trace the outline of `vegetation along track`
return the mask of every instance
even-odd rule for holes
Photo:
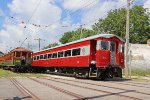
[[[84,86],[77,85],[69,83],[56,80],[44,78],[40,78],[43,79],[44,79],[56,82],[61,83],[68,85],[77,87],[86,89],[91,90],[98,92],[108,93],[109,94],[118,96],[123,97],[130,99],[139,100],[143,100],[139,98],[138,98],[125,95],[124,95],[117,93],[110,92],[103,90],[96,89]],[[126,90],[128,91],[124,91],[127,92],[131,92],[134,90]],[[91,99],[87,97],[88,98],[83,98],[86,99]],[[37,81],[39,80],[33,79]],[[121,93],[121,92],[120,91],[120,93]],[[124,93],[124,92],[123,91],[123,93]]]
[[[48,87],[56,90],[65,94],[69,95],[78,99],[79,100],[86,100],[86,98],[81,95],[68,91],[61,88],[59,88],[50,84],[37,80],[33,78],[28,78],[38,83]]]
[[[59,78],[59,79],[63,80],[70,81],[78,83],[88,84],[89,85],[98,86],[110,88],[115,89],[127,91],[131,91],[135,93],[145,94],[146,95],[150,95],[150,93],[141,92],[136,90],[130,90],[117,87],[108,86],[104,85],[91,83],[78,81],[74,80],[63,79]],[[45,77],[44,79],[46,79]],[[55,78],[54,77],[54,79],[55,79]]]
[[[20,92],[24,95],[28,97],[32,100],[41,100],[31,92],[21,84],[14,78],[9,78],[10,80]]]

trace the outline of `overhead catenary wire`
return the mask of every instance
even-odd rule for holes
[[[31,16],[25,26],[23,32],[24,33],[27,23],[29,23],[29,22],[33,16],[39,6],[41,2],[41,0],[40,0],[33,12]],[[30,36],[26,38],[25,38],[23,42],[22,42],[20,46],[22,46],[26,39],[27,40]],[[35,33],[35,34],[41,31],[41,29],[36,32]],[[42,29],[49,27],[47,25],[43,28]],[[65,12],[68,11],[70,11],[66,9]],[[82,0],[79,2],[84,1]]]
[[[26,28],[28,23],[29,23],[33,16],[37,10],[42,0],[39,0],[39,1],[32,13],[32,14],[28,20],[24,28]]]
[[[32,18],[40,4],[42,0],[39,0],[39,1],[32,13],[25,26],[24,25],[23,34],[28,24]],[[22,46],[26,39],[27,40],[28,39],[27,36],[21,44],[20,47]]]
[[[75,28],[78,29],[80,28],[81,25],[83,26],[86,26],[94,22],[99,20],[101,18],[96,18],[98,19],[95,19],[92,21],[82,24],[78,25],[75,25],[79,27],[79,28]],[[102,18],[107,16],[107,14],[103,16],[102,17]],[[37,33],[41,31],[40,29],[39,31],[35,32]],[[59,36],[63,35],[64,34],[60,34]],[[125,5],[121,6],[124,7],[125,7]],[[111,8],[110,12],[112,10]],[[115,6],[115,5],[114,4],[114,6]]]
[[[73,13],[74,14],[84,8],[81,8],[76,11],[71,13]],[[43,29],[43,27],[46,28],[49,26],[44,26],[40,28],[42,29],[38,30],[37,33],[41,31],[39,30]],[[96,21],[100,19],[100,18],[95,19],[97,20],[91,21],[91,23]],[[86,23],[83,24],[87,24],[86,25],[90,23],[90,22]],[[105,16],[107,16],[106,14]],[[81,1],[82,1],[83,0],[81,0]],[[95,0],[95,1],[96,1],[97,0]],[[87,4],[87,3],[86,2],[86,4]],[[67,11],[67,10],[66,9],[66,11]],[[77,14],[76,13],[76,15],[77,15]],[[28,23],[29,23],[29,22],[28,21]],[[27,25],[27,24],[26,23],[26,25]],[[79,26],[80,26],[80,25],[79,24]]]
[[[82,6],[84,7],[82,7],[78,9],[73,12],[70,13],[70,15],[72,15],[79,11],[79,10],[89,6],[97,0],[94,0],[94,1],[88,4],[86,3],[88,5],[83,4]],[[43,30],[49,30],[45,28],[47,28],[51,26],[52,25],[54,24],[50,24],[45,27],[41,29],[36,32],[37,33],[41,32]],[[53,23],[56,23],[60,20],[57,20]],[[84,6],[84,5],[85,5],[86,6]]]

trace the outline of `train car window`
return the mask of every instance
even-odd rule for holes
[[[39,60],[39,58],[41,57],[37,56],[37,60]]]
[[[65,50],[65,57],[70,56],[71,56],[71,50],[67,50],[66,52]]]
[[[80,55],[80,48],[76,48],[78,49],[73,49],[72,52],[72,56]]]
[[[109,43],[105,41],[101,41],[101,50],[108,50],[109,46]]]
[[[20,52],[16,52],[16,57],[20,57]]]
[[[36,56],[34,56],[33,60],[36,60]]]
[[[44,59],[47,59],[47,54],[45,54],[44,57]]]
[[[52,56],[52,58],[57,58],[57,53],[53,53]]]
[[[52,56],[52,54],[48,54],[48,58],[51,58]]]
[[[124,45],[122,43],[120,46],[120,52],[123,53],[124,53]]]
[[[40,55],[40,59],[43,59],[45,57],[42,55]]]
[[[58,53],[58,57],[63,57],[64,53],[63,51],[59,52]]]
[[[31,53],[28,53],[28,58],[32,57],[31,56]]]
[[[110,48],[111,51],[115,51],[115,44],[113,43],[111,43]]]

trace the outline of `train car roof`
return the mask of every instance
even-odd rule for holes
[[[5,56],[15,51],[21,52],[19,51],[30,52],[34,52],[28,49],[26,49],[22,47],[18,47],[14,49],[7,53],[2,55],[3,56],[0,56],[1,57]]]
[[[34,52],[28,49],[26,49],[22,47],[18,47],[14,49],[10,52],[17,51],[21,51],[30,52]]]
[[[76,43],[81,42],[88,40],[90,40],[95,39],[100,37],[105,38],[117,37],[120,41],[125,42],[122,38],[116,35],[112,34],[99,34],[97,35],[96,35],[85,38],[75,41],[64,44],[61,44],[61,45],[50,48],[46,49],[36,52],[35,53],[41,52],[44,51],[49,50],[60,47],[65,46]]]

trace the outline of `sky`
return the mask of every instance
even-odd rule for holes
[[[110,10],[121,8],[125,8],[126,6],[126,0],[0,0],[0,51],[4,52],[5,53],[17,47],[23,46],[22,47],[28,48],[28,44],[29,44],[29,48],[34,51],[38,51],[38,41],[35,39],[41,38],[41,48],[51,43],[58,42],[62,35],[66,32],[74,30],[80,27],[80,25],[85,25],[82,27],[85,27],[91,29],[91,25],[98,21],[99,18],[105,18]],[[133,0],[132,5],[143,5],[143,7],[148,8],[150,12],[150,0]]]

